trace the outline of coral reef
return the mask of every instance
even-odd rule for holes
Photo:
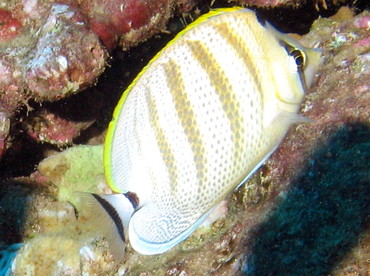
[[[1,240],[10,245],[1,246],[0,272],[4,271],[10,273],[6,275],[81,275],[81,270],[88,275],[100,275],[113,270],[114,264],[106,249],[96,240],[92,240],[91,235],[85,235],[86,227],[81,227],[77,220],[73,205],[65,200],[73,200],[71,192],[75,190],[84,190],[89,189],[86,184],[94,185],[90,192],[104,192],[104,185],[99,177],[102,172],[102,151],[101,146],[82,146],[72,148],[43,161],[40,165],[40,170],[44,172],[46,177],[37,172],[30,177],[1,181],[0,198],[1,212],[0,216]],[[94,166],[88,166],[92,171],[81,169],[81,160],[90,161]],[[90,266],[90,256],[96,257]],[[23,240],[28,241],[23,244],[18,243]],[[67,179],[72,182],[68,183],[62,181]],[[65,176],[63,180],[57,177]],[[80,260],[84,260],[83,267]],[[61,188],[54,185],[59,184]],[[69,184],[71,185],[62,189]],[[58,160],[58,164],[54,163]]]
[[[277,206],[247,240],[249,251],[245,257],[244,268],[248,275],[257,275],[261,274],[274,275],[296,274],[303,275],[345,275],[349,271],[355,275],[365,275],[369,270],[366,260],[368,253],[362,249],[368,247],[368,221],[370,201],[368,170],[370,128],[369,63],[370,45],[366,43],[369,33],[369,13],[365,13],[340,22],[337,17],[317,20],[313,26],[311,32],[300,41],[308,46],[318,46],[323,49],[325,61],[315,86],[310,89],[302,108],[302,113],[316,122],[312,124],[300,125],[293,130],[278,150],[266,164],[262,182],[278,184],[272,193],[280,198]]]
[[[0,254],[0,272],[16,275],[169,275],[288,275],[368,275],[370,239],[369,225],[370,195],[369,171],[370,147],[370,70],[370,12],[363,12],[355,17],[350,9],[342,9],[336,16],[317,20],[308,34],[302,37],[301,42],[306,46],[323,48],[324,63],[302,106],[301,113],[315,122],[293,127],[279,148],[255,176],[223,202],[215,221],[201,227],[187,240],[168,252],[158,256],[141,256],[129,246],[123,263],[114,263],[105,240],[97,235],[77,212],[74,206],[77,202],[74,191],[110,193],[104,181],[101,146],[75,146],[44,159],[30,177],[0,179],[0,235],[2,243]],[[175,1],[159,1],[163,6],[152,6],[153,13],[142,12],[138,1],[118,1],[127,12],[142,13],[146,19],[136,18],[134,30],[118,29],[116,24],[124,19],[117,14],[108,18],[95,1],[89,6],[87,1],[75,2],[71,0],[56,4],[48,1],[6,1],[0,8],[0,152],[4,147],[12,128],[11,119],[17,109],[31,99],[41,101],[55,101],[74,93],[94,82],[106,64],[107,52],[90,28],[90,23],[108,48],[118,44],[125,48],[135,44],[160,30],[174,8]],[[96,111],[108,96],[100,97],[89,103],[88,99],[99,94],[92,89],[74,96],[79,105],[71,105],[60,99],[56,105],[46,103],[27,118],[22,126],[36,140],[59,145],[70,145],[81,132],[93,124],[98,113],[87,117],[82,114]],[[178,9],[186,13],[197,1],[177,1]],[[104,1],[103,9],[114,9],[118,12],[117,6]],[[147,19],[163,9],[164,18]],[[61,56],[68,57],[72,62],[67,69]],[[43,52],[49,45],[53,51],[46,51],[44,60]],[[99,144],[104,134],[97,132]],[[88,11],[81,12],[79,5]],[[119,71],[118,75],[121,80],[123,73]],[[43,38],[52,41],[48,45]],[[73,109],[79,110],[75,116]]]
[[[281,192],[279,203],[268,216],[262,224],[257,227],[247,240],[250,244],[248,253],[245,257],[244,269],[248,275],[293,275],[342,275],[348,268],[340,263],[345,256],[353,262],[358,264],[355,275],[366,275],[368,268],[366,253],[362,255],[353,255],[349,253],[357,245],[360,252],[368,246],[362,236],[366,236],[370,203],[370,194],[367,160],[370,156],[369,151],[369,140],[370,128],[364,124],[351,124],[337,128],[323,144],[309,155],[302,170],[298,171],[290,182],[291,189]],[[357,244],[361,238],[363,243]],[[333,274],[334,269],[337,273]]]

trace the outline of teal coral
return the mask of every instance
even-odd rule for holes
[[[22,245],[22,243],[17,243],[6,246],[7,245],[1,245],[0,248],[0,275],[9,276],[11,275],[11,269],[12,263],[18,251]]]

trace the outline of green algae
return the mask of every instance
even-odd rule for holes
[[[46,177],[48,181],[51,181],[58,189],[58,201],[70,201],[73,205],[77,204],[74,192],[79,191],[96,193],[99,192],[99,183],[104,182],[103,151],[103,145],[93,146],[80,145],[68,149],[62,152],[45,159],[39,164],[38,169],[42,175]],[[103,187],[106,184],[102,183]]]

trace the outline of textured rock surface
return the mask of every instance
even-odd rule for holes
[[[146,1],[130,0],[109,1],[80,1],[81,8],[88,14],[90,27],[102,40],[106,47],[111,48],[118,44],[125,49],[142,41],[147,39],[156,33],[165,28],[165,24],[171,15],[171,11],[175,1],[171,0]]]
[[[79,10],[72,6],[50,1],[18,1],[6,1],[1,5],[0,14],[5,14],[0,30],[0,110],[8,121],[19,108],[28,104],[28,100],[43,101],[55,101],[75,93],[91,85],[104,70],[106,63],[107,53],[97,37],[87,26],[85,18]],[[7,133],[1,131],[1,138],[5,141]],[[0,129],[4,129],[5,123],[0,120]]]
[[[1,41],[0,48],[2,78],[0,83],[2,108],[10,111],[17,103],[12,102],[11,92],[25,93],[39,100],[54,100],[62,98],[92,83],[103,70],[105,65],[106,52],[95,35],[87,27],[81,12],[71,6],[45,1],[12,1],[6,8],[19,25],[16,34]],[[4,25],[3,29],[9,25]]]

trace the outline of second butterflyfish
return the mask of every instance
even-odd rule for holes
[[[235,189],[242,184],[258,169],[277,147],[292,124],[301,122],[303,117],[297,114],[306,90],[310,85],[321,60],[320,51],[303,47],[296,40],[276,30],[268,22],[260,23],[254,11],[242,8],[226,8],[212,11],[193,22],[152,59],[124,93],[116,108],[107,133],[104,151],[105,174],[109,185],[116,194],[110,195],[86,194],[83,199],[89,202],[88,212],[99,218],[95,223],[109,242],[112,253],[118,259],[122,259],[127,241],[139,253],[151,255],[165,252],[188,237],[207,217],[213,209]]]

